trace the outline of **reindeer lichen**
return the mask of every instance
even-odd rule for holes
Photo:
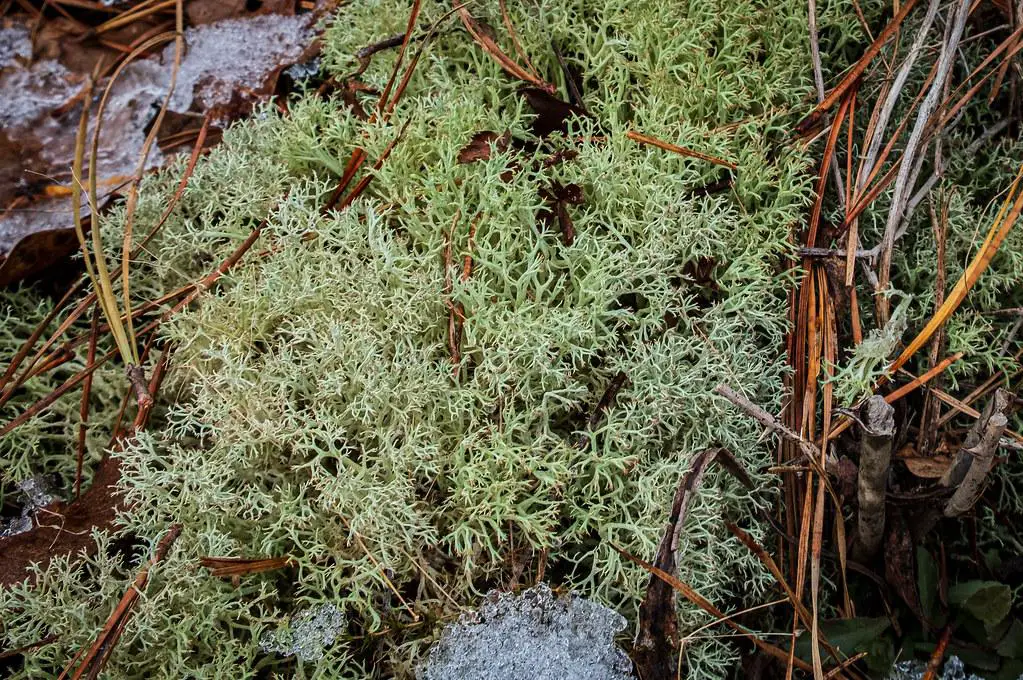
[[[4,645],[17,647],[57,633],[58,638],[26,658],[20,677],[51,675],[98,632],[149,546],[114,550],[114,535],[149,542],[177,522],[184,527],[171,552],[157,567],[107,667],[109,678],[254,677],[273,672],[319,677],[409,677],[443,624],[515,572],[515,560],[548,559],[548,575],[633,619],[646,576],[612,548],[612,543],[642,557],[654,554],[677,482],[694,454],[709,445],[725,445],[756,474],[770,459],[756,426],[710,392],[724,381],[768,407],[780,405],[789,234],[804,219],[811,191],[805,156],[788,144],[789,126],[809,100],[805,2],[562,1],[508,4],[523,50],[542,74],[565,86],[551,42],[580,74],[587,117],[571,119],[567,133],[532,138],[533,115],[510,77],[450,18],[444,19],[390,121],[363,122],[341,98],[295,98],[286,117],[270,109],[225,133],[223,144],[200,162],[176,211],[132,271],[134,296],[154,298],[211,271],[265,218],[258,245],[193,307],[162,325],[161,337],[174,352],[152,427],[118,450],[126,507],[115,531],[100,533],[97,555],[55,559],[27,582],[0,593]],[[769,500],[773,477],[755,495],[713,471],[690,509],[678,556],[681,579],[724,606],[759,599],[770,586],[758,562],[723,526]],[[346,5],[323,37],[323,67],[338,78],[356,70],[358,49],[404,30],[409,2],[371,0]],[[67,480],[76,401],[5,438],[2,465],[15,481],[48,466]],[[284,659],[258,643],[297,611],[326,604],[342,610],[350,627],[316,659]],[[342,210],[320,211],[355,147],[376,159],[405,126],[403,136],[360,200]],[[708,632],[687,644],[686,663],[695,678],[724,677],[736,662],[736,649]],[[197,566],[200,556],[283,557],[294,559],[284,571],[242,576],[234,585]],[[568,206],[576,234],[571,244],[537,216],[553,183],[580,187],[583,203]],[[144,181],[135,233],[156,221],[182,170],[180,163]],[[708,190],[730,176],[715,165],[637,144],[625,135],[633,129],[737,163],[730,186]],[[478,163],[459,164],[458,153],[478,132],[506,132],[533,143],[529,150],[499,149]],[[825,9],[821,19],[830,45],[860,36],[845,10]],[[394,51],[376,54],[362,80],[383,89],[396,57]],[[452,308],[465,317],[455,363],[447,328]],[[589,419],[619,373],[627,377],[610,408]],[[682,604],[680,623],[689,631],[710,620],[695,608]],[[470,8],[496,28],[502,25],[497,2]],[[426,1],[421,27],[442,18],[450,5]],[[93,425],[109,423],[118,401],[105,396]],[[104,234],[116,248],[122,209],[115,207]],[[117,366],[97,372],[115,394]],[[39,461],[23,453],[32,445],[49,447]]]

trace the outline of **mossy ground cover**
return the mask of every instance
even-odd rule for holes
[[[130,274],[136,300],[152,299],[205,276],[261,224],[257,245],[192,307],[159,326],[158,347],[172,353],[152,425],[116,451],[125,505],[115,526],[95,532],[98,550],[88,556],[61,556],[34,570],[28,582],[0,591],[4,646],[14,648],[56,635],[15,670],[16,677],[52,676],[93,639],[161,536],[180,523],[182,532],[153,575],[104,671],[108,677],[409,677],[442,626],[489,591],[544,579],[614,606],[633,621],[646,577],[613,548],[648,557],[655,552],[678,480],[696,453],[708,446],[726,446],[757,476],[758,490],[749,492],[725,474],[711,473],[689,512],[678,553],[680,577],[711,601],[739,608],[765,600],[772,582],[753,555],[725,529],[725,520],[740,521],[762,542],[770,540],[755,514],[776,500],[777,478],[764,472],[773,455],[756,425],[711,391],[724,382],[771,410],[781,409],[792,233],[804,225],[812,197],[813,161],[790,131],[812,100],[804,3],[798,2],[679,2],[579,0],[509,5],[510,22],[536,71],[564,92],[569,84],[555,49],[576,73],[587,115],[570,117],[563,130],[537,137],[534,111],[516,83],[438,3],[425,3],[418,33],[438,22],[409,85],[390,118],[365,121],[342,96],[294,98],[286,116],[270,108],[226,132],[223,143],[199,163],[176,210]],[[16,481],[45,472],[67,484],[74,479],[79,402],[65,398],[0,440],[1,493],[11,500]],[[324,34],[322,70],[339,78],[358,70],[358,50],[405,30],[410,4],[383,0],[344,5]],[[347,628],[315,663],[264,652],[258,641],[302,611],[327,603],[344,612]],[[956,254],[969,251],[973,224],[991,209],[980,193],[1003,176],[1015,146],[980,166],[965,166],[947,179],[972,177],[952,224]],[[84,481],[103,453],[127,385],[115,364],[95,373]],[[865,39],[851,7],[829,2],[819,17],[830,78]],[[737,649],[712,628],[686,643],[686,663],[692,677],[724,677],[736,669]],[[322,210],[356,147],[382,162],[361,198],[341,210]],[[4,353],[12,354],[48,308],[28,289],[5,295]],[[969,371],[996,365],[981,308],[949,333],[951,347],[973,349]],[[135,226],[155,223],[180,178],[183,161],[144,181]],[[207,557],[291,557],[284,569],[225,580],[199,565]],[[893,285],[910,293],[928,289],[927,248],[926,230],[918,229]],[[35,380],[3,407],[8,420],[84,366],[84,346],[73,363]],[[735,163],[735,170],[634,142],[631,129]],[[1023,269],[1016,256],[985,284],[979,304],[991,306]],[[497,3],[475,3],[470,11],[487,21],[507,53],[515,55]],[[562,205],[572,223],[572,239],[549,214],[551,191],[571,185],[581,198]],[[379,91],[387,83],[397,52],[383,50],[359,79]],[[844,379],[851,401],[881,363],[869,357]],[[478,162],[459,162],[460,151],[486,131],[494,141]],[[120,246],[123,208],[115,208],[102,227],[112,249]],[[682,604],[682,630],[694,631],[711,618]],[[911,325],[930,311],[919,298],[905,309]],[[610,403],[600,404],[615,382],[622,383]]]

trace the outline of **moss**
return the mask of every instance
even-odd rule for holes
[[[119,532],[153,542],[174,522],[185,526],[169,557],[158,568],[107,669],[108,677],[247,677],[273,670],[303,677],[407,676],[439,625],[514,572],[514,562],[545,550],[557,579],[634,617],[644,577],[610,547],[652,555],[679,476],[697,450],[725,444],[754,471],[769,461],[755,426],[709,392],[726,381],[768,407],[780,405],[786,277],[780,264],[790,230],[804,217],[811,190],[803,156],[779,142],[808,94],[804,3],[577,0],[514,6],[511,17],[540,72],[559,75],[551,40],[584,75],[585,104],[599,123],[575,119],[568,134],[547,137],[509,180],[504,177],[512,151],[466,166],[455,158],[476,132],[494,129],[527,138],[532,115],[505,74],[449,19],[426,55],[391,123],[365,124],[339,100],[297,99],[285,119],[270,111],[227,132],[223,144],[199,164],[181,204],[134,272],[133,291],[152,297],[197,278],[220,262],[261,219],[267,219],[260,245],[193,308],[164,325],[161,336],[175,348],[160,418],[119,455],[129,509],[120,517]],[[98,632],[133,571],[101,538],[101,553],[87,561],[57,559],[29,585],[0,593],[5,645],[17,647],[54,632],[61,637],[27,658],[21,677],[51,674]],[[714,602],[756,601],[770,585],[753,557],[725,531],[723,519],[747,516],[770,497],[771,477],[755,498],[724,476],[711,474],[690,511],[679,557],[681,577]],[[404,29],[408,4],[384,0],[344,8],[324,37],[325,68],[336,75],[353,71],[355,50]],[[257,640],[293,613],[322,603],[341,607],[351,625],[315,664],[290,661],[261,651]],[[319,209],[356,145],[376,158],[404,124],[409,128],[362,198],[348,209],[323,215]],[[706,197],[697,190],[721,176],[708,164],[635,144],[624,136],[632,128],[738,162],[732,190]],[[224,583],[197,566],[199,556],[286,556],[296,558],[293,569]],[[572,246],[538,220],[541,190],[555,182],[581,186],[585,201],[570,209],[577,234]],[[688,662],[695,677],[724,677],[737,659],[732,646],[712,637],[688,647]],[[175,182],[180,165],[145,181],[136,224],[153,223]],[[447,337],[449,302],[466,310],[460,362],[453,372]],[[619,371],[629,378],[612,408],[588,431],[586,419]],[[382,88],[396,56],[380,53],[362,78]],[[67,476],[67,450],[51,442],[43,459]],[[570,147],[579,156],[551,167],[534,161]],[[713,267],[713,286],[691,273],[697,261]],[[683,626],[693,629],[707,618],[684,606]],[[472,8],[500,26],[496,2]],[[424,26],[448,7],[426,2]],[[470,255],[473,274],[463,281],[456,267]],[[117,211],[106,226],[106,237],[117,243]],[[836,23],[827,29],[830,41],[853,29]],[[449,231],[454,254],[450,272],[443,266]],[[392,585],[422,618],[413,621]],[[446,274],[454,280],[450,301],[444,293]],[[55,428],[69,438],[73,420]],[[18,474],[37,468],[26,459]]]

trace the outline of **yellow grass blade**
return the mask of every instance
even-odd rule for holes
[[[960,305],[990,263],[999,248],[1013,226],[1023,207],[1023,193],[1016,194],[1023,176],[1023,165],[1020,170],[1010,188],[1007,196],[991,228],[976,255],[939,309],[922,330],[891,365],[888,370],[889,376],[905,365],[914,354],[922,348]]]

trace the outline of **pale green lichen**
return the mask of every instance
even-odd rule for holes
[[[223,144],[199,164],[178,209],[133,272],[133,294],[155,296],[212,270],[265,216],[266,227],[254,250],[193,308],[164,325],[162,337],[175,347],[162,408],[153,426],[119,453],[128,508],[120,517],[120,532],[154,542],[173,523],[183,524],[181,536],[154,574],[106,669],[109,677],[250,677],[270,671],[322,677],[406,677],[439,627],[513,571],[512,551],[547,550],[549,574],[633,618],[646,576],[617,553],[612,543],[644,557],[654,554],[675,487],[695,451],[724,444],[755,472],[770,460],[757,427],[710,391],[724,381],[772,409],[781,401],[788,233],[804,219],[811,189],[804,156],[787,148],[788,128],[809,91],[804,3],[576,1],[511,6],[525,50],[545,75],[561,78],[550,40],[583,72],[585,103],[598,122],[575,120],[570,134],[541,141],[536,157],[572,147],[579,156],[552,168],[519,157],[521,170],[505,181],[510,151],[468,166],[456,162],[458,151],[482,129],[527,136],[531,115],[507,75],[448,18],[389,123],[364,124],[339,100],[297,99],[285,119],[270,111],[227,132]],[[99,554],[85,561],[58,559],[38,574],[40,583],[0,592],[4,645],[17,647],[54,632],[61,636],[27,658],[21,677],[51,674],[99,631],[133,571],[102,534]],[[771,585],[759,564],[723,527],[769,499],[770,477],[755,496],[715,471],[690,509],[679,553],[680,577],[722,606],[759,599]],[[325,603],[341,607],[354,627],[313,663],[294,663],[260,651],[258,639],[296,611]],[[332,74],[352,71],[356,49],[404,29],[409,3],[384,0],[345,7],[324,38],[324,64]],[[375,159],[406,123],[408,129],[362,199],[342,212],[319,210],[356,145]],[[553,181],[579,184],[586,201],[570,208],[577,233],[572,246],[538,224],[539,191]],[[733,189],[708,197],[693,192],[721,175],[718,168],[629,141],[631,128],[737,162]],[[197,562],[205,556],[293,556],[296,566],[286,572],[242,577],[238,586],[212,577]],[[693,677],[722,677],[731,671],[737,651],[713,635],[686,648]],[[447,343],[444,250],[453,223],[452,299],[466,310],[460,362],[454,378]],[[180,164],[144,182],[135,229],[156,220],[182,169]],[[586,418],[619,370],[629,378],[613,406],[589,433]],[[382,88],[396,55],[378,54],[363,79]],[[712,257],[714,286],[685,275],[686,264]],[[853,29],[841,8],[826,38],[834,45]],[[55,446],[41,458],[67,476],[67,451]],[[707,622],[707,616],[684,604],[680,620],[687,631]],[[441,17],[449,5],[425,2],[423,25]],[[497,2],[471,9],[499,27]],[[105,234],[115,245],[121,212],[116,209]],[[471,254],[473,273],[463,282],[455,270]],[[393,586],[424,620],[415,624]],[[67,440],[76,422],[71,418],[56,429]]]
[[[835,398],[839,404],[849,407],[856,405],[860,400],[873,393],[881,377],[885,375],[897,349],[900,345],[908,325],[908,312],[912,297],[895,293],[893,297],[900,298],[895,306],[887,323],[882,328],[874,329],[854,348],[847,362],[837,367],[833,376]]]

